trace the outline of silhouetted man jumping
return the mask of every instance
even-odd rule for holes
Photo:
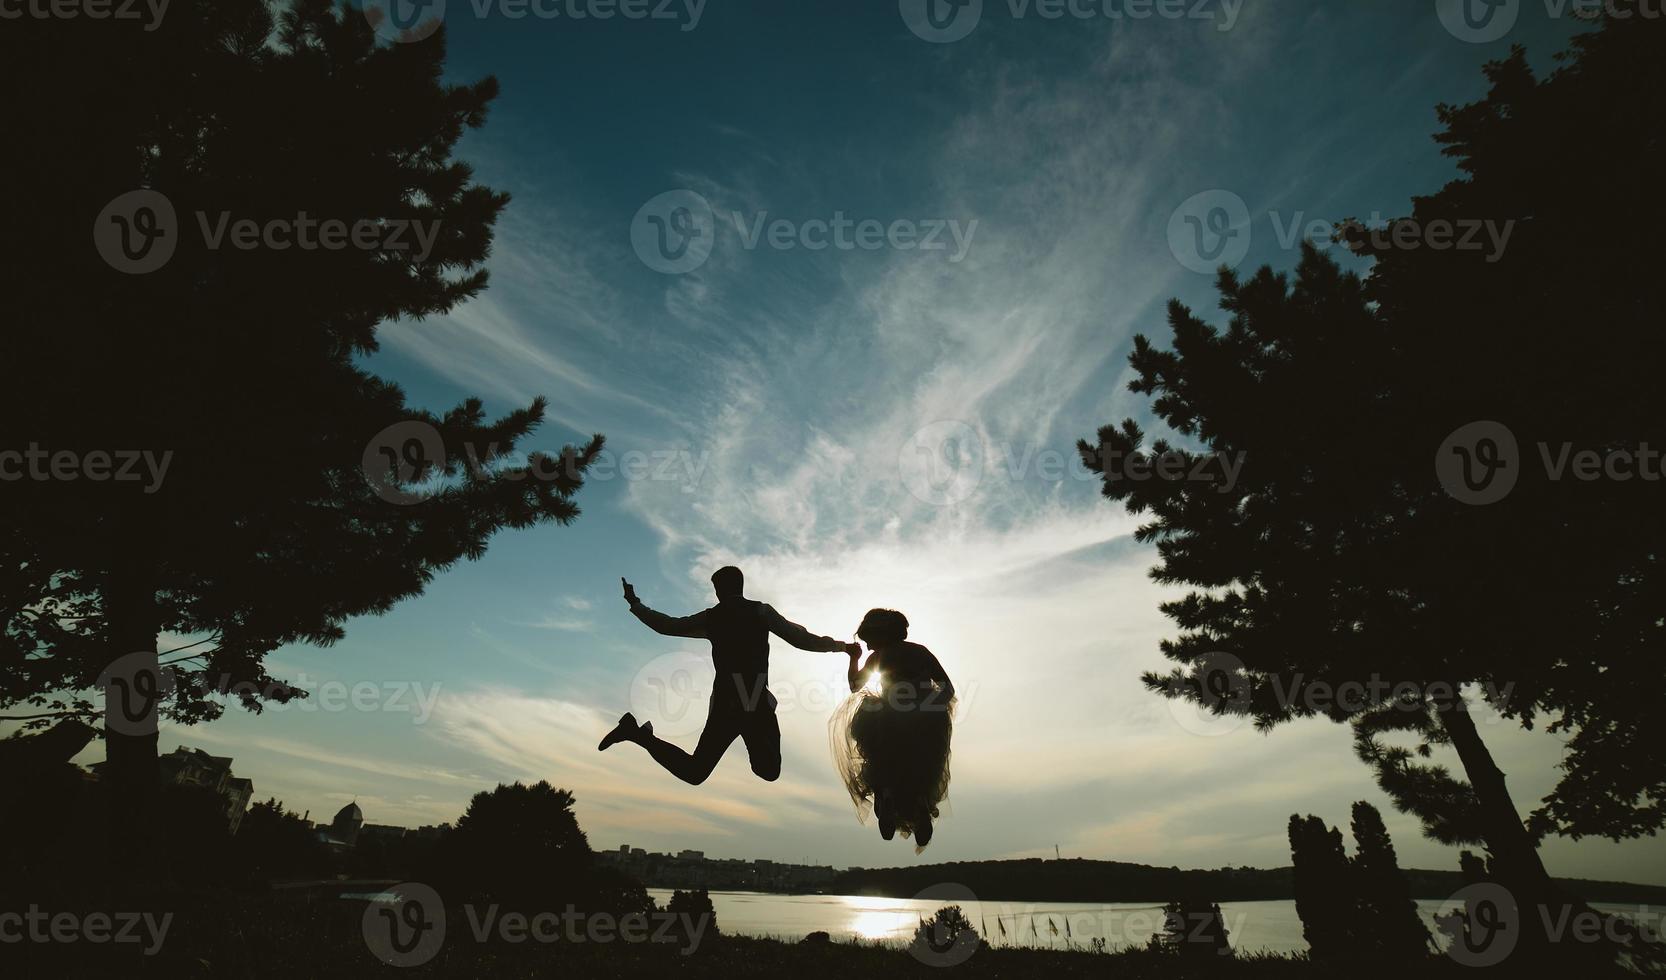
[[[726,565],[711,576],[719,604],[709,609],[683,618],[669,617],[642,604],[629,581],[621,580],[632,614],[661,635],[709,639],[716,672],[706,722],[693,755],[653,735],[652,722],[639,724],[628,711],[598,746],[601,751],[620,741],[634,742],[645,748],[656,762],[680,779],[696,786],[705,781],[737,736],[745,741],[753,773],[765,780],[777,780],[781,769],[780,732],[775,711],[777,701],[767,688],[770,632],[799,649],[815,652],[842,652],[859,655],[862,646],[812,634],[803,627],[788,621],[769,605],[743,597],[744,577],[740,569]]]

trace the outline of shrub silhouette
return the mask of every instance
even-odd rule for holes
[[[664,911],[677,917],[669,931],[684,946],[695,942],[706,943],[716,939],[720,934],[713,904],[706,889],[685,891],[675,890],[668,901]]]
[[[1396,959],[1416,959],[1432,951],[1432,939],[1418,914],[1407,880],[1398,866],[1396,852],[1379,812],[1367,802],[1360,801],[1353,804],[1351,829],[1357,851],[1351,862],[1360,925],[1359,938],[1364,949],[1378,956]]]
[[[1340,831],[1327,827],[1318,817],[1310,815],[1304,819],[1293,814],[1288,825],[1292,854],[1295,905],[1303,926],[1303,933],[1315,960],[1337,960],[1349,955],[1354,948],[1353,900],[1346,856]]]
[[[1173,901],[1164,906],[1165,919],[1163,930],[1152,937],[1148,945],[1154,951],[1171,952],[1186,956],[1233,957],[1233,953],[1219,905],[1211,902],[1191,901]],[[1096,951],[1103,951],[1103,940],[1097,940],[1095,947]]]
[[[285,809],[282,801],[270,797],[267,801],[252,803],[243,817],[234,840],[234,847],[243,870],[255,877],[301,876],[310,877],[324,873],[329,866],[328,854],[313,839],[312,833],[300,815]]]
[[[1431,951],[1431,939],[1416,910],[1389,835],[1378,811],[1362,800],[1353,804],[1351,828],[1357,851],[1351,860],[1345,853],[1340,830],[1327,827],[1318,816],[1290,817],[1289,834],[1292,850],[1296,910],[1303,921],[1303,933],[1316,960],[1335,961],[1364,954],[1380,961],[1418,959]]]
[[[939,955],[967,945],[978,947],[984,942],[960,905],[940,907],[930,918],[922,921],[917,928],[911,940],[911,947],[917,954],[925,950]]]
[[[939,908],[930,919],[922,922],[915,931],[914,941],[926,941],[941,946],[954,944],[963,932],[977,936],[976,929],[958,904]]]
[[[518,782],[475,795],[454,829],[442,838],[435,852],[435,878],[447,902],[498,904],[506,908],[528,912],[561,911],[570,903],[584,910],[593,907],[599,881],[588,841],[572,811],[573,793],[541,781],[528,787]]]

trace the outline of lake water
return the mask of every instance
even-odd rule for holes
[[[920,921],[945,904],[960,904],[980,934],[993,945],[1030,946],[1048,948],[1087,947],[1093,938],[1103,938],[1111,949],[1142,945],[1163,926],[1162,905],[1151,903],[1044,903],[913,899],[820,895],[785,895],[743,892],[710,892],[719,928],[725,933],[796,940],[814,931],[825,931],[835,938],[907,943]],[[1287,953],[1306,950],[1301,924],[1291,900],[1221,903],[1222,913],[1231,944],[1236,950]],[[1665,908],[1596,904],[1595,908],[1643,919],[1658,927]],[[1425,924],[1440,941],[1445,938],[1434,926],[1433,915],[1452,911],[1451,903],[1426,899],[1417,903]],[[670,889],[648,889],[662,906],[670,897]]]

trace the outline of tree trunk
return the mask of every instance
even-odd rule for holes
[[[136,720],[131,715],[116,715],[123,707],[110,705],[113,698],[119,702],[127,694],[111,685],[104,691],[107,704],[105,731],[106,763],[101,781],[104,785],[111,849],[110,868],[120,883],[139,885],[155,857],[156,806],[159,780],[158,739],[159,703],[151,696],[149,717]],[[157,657],[159,626],[155,594],[149,575],[132,563],[113,572],[106,598],[109,633],[125,684],[144,683],[144,691],[156,690],[163,680]],[[143,703],[139,697],[133,697],[131,708]],[[148,672],[149,680],[136,680]]]
[[[1564,910],[1589,911],[1583,902],[1570,899],[1551,879],[1506,787],[1505,778],[1482,740],[1461,694],[1437,709],[1440,720],[1462,762],[1481,809],[1487,847],[1492,857],[1492,877],[1512,893],[1520,919],[1520,943],[1510,957],[1512,963],[1530,962],[1536,952],[1555,940],[1546,931],[1546,922],[1565,922]]]
[[[1489,849],[1496,860],[1508,866],[1524,882],[1551,882],[1538,854],[1536,845],[1527,831],[1506,786],[1504,775],[1495,764],[1489,751],[1480,737],[1472,716],[1461,696],[1439,709],[1439,717],[1459,756],[1482,809]]]

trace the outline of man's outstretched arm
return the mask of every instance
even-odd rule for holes
[[[763,611],[767,626],[770,631],[796,648],[812,652],[831,652],[860,653],[861,648],[859,644],[842,642],[831,637],[814,635],[802,626],[787,620],[771,606],[764,604]]]
[[[654,631],[663,635],[691,638],[708,638],[705,611],[684,617],[673,617],[649,608],[639,600],[632,585],[622,578],[625,598],[633,615]]]

